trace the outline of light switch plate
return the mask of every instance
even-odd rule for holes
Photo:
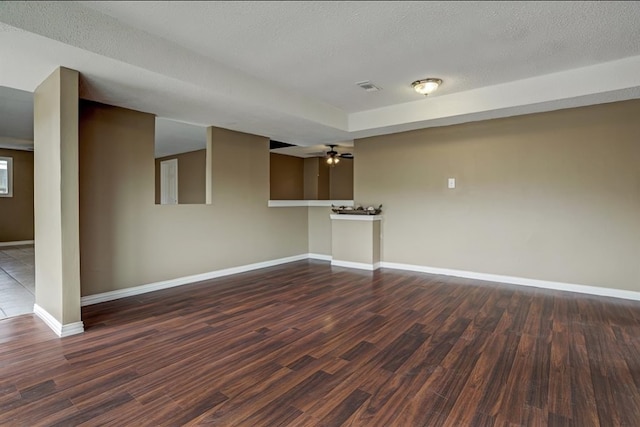
[[[454,189],[456,186],[455,178],[449,178],[448,181],[448,188],[450,189]]]

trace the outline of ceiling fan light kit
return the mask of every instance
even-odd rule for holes
[[[335,150],[336,145],[328,145],[330,149],[326,154],[326,160],[327,164],[333,167],[333,166],[337,165],[340,161],[340,157],[351,158],[353,157],[350,153],[345,153],[341,154]]]

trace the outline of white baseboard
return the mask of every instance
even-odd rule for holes
[[[307,254],[307,255],[309,259],[313,259],[326,261],[330,261],[332,260],[332,256],[330,255],[311,253]]]
[[[572,292],[625,299],[632,300],[640,300],[640,292],[625,290],[558,282],[517,277],[467,271],[397,263],[387,262],[382,262],[381,267],[385,268],[412,271],[480,280],[525,286]]]
[[[20,241],[4,242],[0,242],[0,247],[13,246],[30,245],[34,244],[34,240],[26,240],[24,241]]]
[[[85,296],[81,298],[81,306],[85,306],[155,291],[212,279],[269,267],[291,262],[308,259],[308,253],[299,255],[272,260],[219,270],[193,275],[127,288],[93,295]]]
[[[389,262],[383,262],[372,264],[335,260],[329,255],[310,253],[235,267],[148,284],[81,297],[81,305],[85,306],[169,288],[273,266],[306,259],[312,259],[328,261],[334,266],[359,269],[371,271],[381,268],[385,268],[452,276],[487,281],[572,292],[633,300],[640,300],[640,292],[566,283],[474,272]],[[37,306],[34,306],[34,312],[46,322],[55,331],[67,331],[67,328],[74,325],[60,325],[56,320],[43,310],[55,323],[50,324],[43,315],[37,312]],[[80,331],[76,333],[82,332],[82,323],[80,322]]]
[[[42,320],[60,337],[64,337],[77,334],[84,332],[83,322],[81,321],[63,325],[54,317],[47,311],[43,308],[37,304],[34,304],[34,308],[33,312]]]
[[[331,259],[331,265],[334,266],[351,268],[367,270],[372,271],[380,268],[380,263],[369,264],[365,263],[354,262]]]

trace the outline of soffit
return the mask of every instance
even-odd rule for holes
[[[5,60],[0,68],[0,85],[31,91],[56,67],[62,65],[82,72],[81,96],[201,126],[211,125],[257,134],[300,145],[315,145],[398,131],[635,98],[640,97],[640,28],[635,24],[640,16],[640,2],[82,2],[4,2],[0,7],[0,54]],[[433,75],[445,79],[441,89],[427,99],[415,94],[408,85],[412,80]],[[366,78],[384,90],[369,94],[353,84]]]
[[[107,14],[126,24],[165,39],[271,84],[320,100],[350,113],[418,100],[409,85],[412,81],[429,76],[441,77],[446,81],[438,92],[439,96],[596,64],[640,54],[640,34],[638,2],[324,2],[189,2],[188,7],[181,2],[134,2],[109,1],[105,2],[83,2],[86,6]],[[380,93],[367,93],[353,84],[363,80],[370,80],[384,89]]]

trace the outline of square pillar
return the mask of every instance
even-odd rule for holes
[[[78,122],[78,94],[79,72],[64,68],[58,68],[38,86],[34,94],[34,208],[36,302],[33,311],[61,337],[83,332],[83,325],[81,320],[80,291],[79,205]]]

